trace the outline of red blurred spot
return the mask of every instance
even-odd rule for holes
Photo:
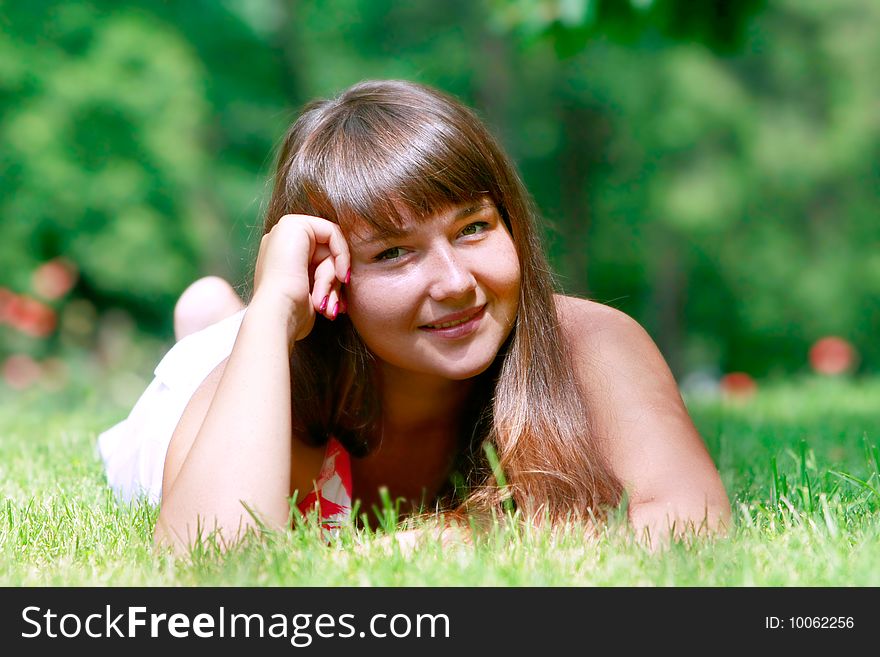
[[[76,282],[78,275],[76,266],[71,262],[63,258],[56,258],[43,264],[36,269],[32,277],[32,286],[37,295],[48,300],[56,300],[68,293]]]
[[[733,372],[725,375],[721,378],[720,385],[722,392],[727,396],[743,398],[752,396],[757,391],[757,385],[753,378],[748,374],[743,372]]]
[[[7,310],[16,296],[13,292],[4,287],[0,287],[0,324],[7,323]]]
[[[4,315],[5,321],[21,332],[34,337],[46,337],[54,331],[57,323],[57,317],[55,311],[50,307],[37,300],[24,296],[14,296],[6,305]]]
[[[40,379],[42,372],[41,366],[33,359],[29,356],[22,354],[16,354],[7,358],[3,364],[2,369],[2,374],[4,379],[8,385],[16,389],[21,390],[26,389]]]
[[[836,336],[827,336],[815,342],[809,352],[809,360],[813,370],[820,374],[827,375],[836,375],[846,372],[854,366],[856,358],[855,350],[847,340]]]

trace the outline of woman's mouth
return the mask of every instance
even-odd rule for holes
[[[483,306],[458,313],[441,318],[443,321],[423,325],[418,328],[428,333],[445,338],[460,338],[471,334],[477,329],[485,311],[485,303]]]

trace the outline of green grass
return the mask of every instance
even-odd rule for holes
[[[690,398],[689,406],[722,475],[734,508],[734,531],[728,539],[674,544],[666,551],[652,555],[631,538],[610,532],[589,545],[572,535],[513,529],[503,524],[474,544],[444,548],[432,540],[409,555],[365,532],[346,531],[327,546],[313,528],[303,527],[259,541],[253,540],[223,556],[208,548],[186,560],[152,552],[152,532],[157,510],[149,505],[117,505],[106,487],[94,445],[97,432],[123,417],[125,411],[86,389],[52,394],[2,392],[0,411],[0,584],[7,585],[537,585],[880,586],[880,419],[880,381],[851,382],[811,379],[766,387],[753,399],[739,403]]]

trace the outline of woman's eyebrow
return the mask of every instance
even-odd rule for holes
[[[360,246],[368,246],[374,244],[405,238],[413,232],[409,229],[399,228],[389,226],[384,228],[373,230],[363,236],[352,240],[355,245]]]
[[[482,200],[482,201],[471,203],[464,206],[455,213],[454,221],[478,212],[493,205],[491,201],[487,200]]]
[[[355,245],[360,246],[369,246],[374,244],[408,238],[413,232],[413,228],[400,228],[393,226],[386,226],[369,231],[363,236],[352,240]],[[467,204],[458,208],[451,217],[450,221],[454,222],[478,212],[492,205],[491,201],[484,201]]]

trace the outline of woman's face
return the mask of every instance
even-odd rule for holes
[[[410,221],[402,235],[378,235],[365,229],[348,237],[352,258],[351,280],[347,290],[348,314],[354,326],[371,352],[388,365],[405,370],[460,380],[475,376],[489,367],[513,326],[518,306],[520,279],[519,263],[514,243],[494,204],[487,200],[452,207],[425,219]]]

